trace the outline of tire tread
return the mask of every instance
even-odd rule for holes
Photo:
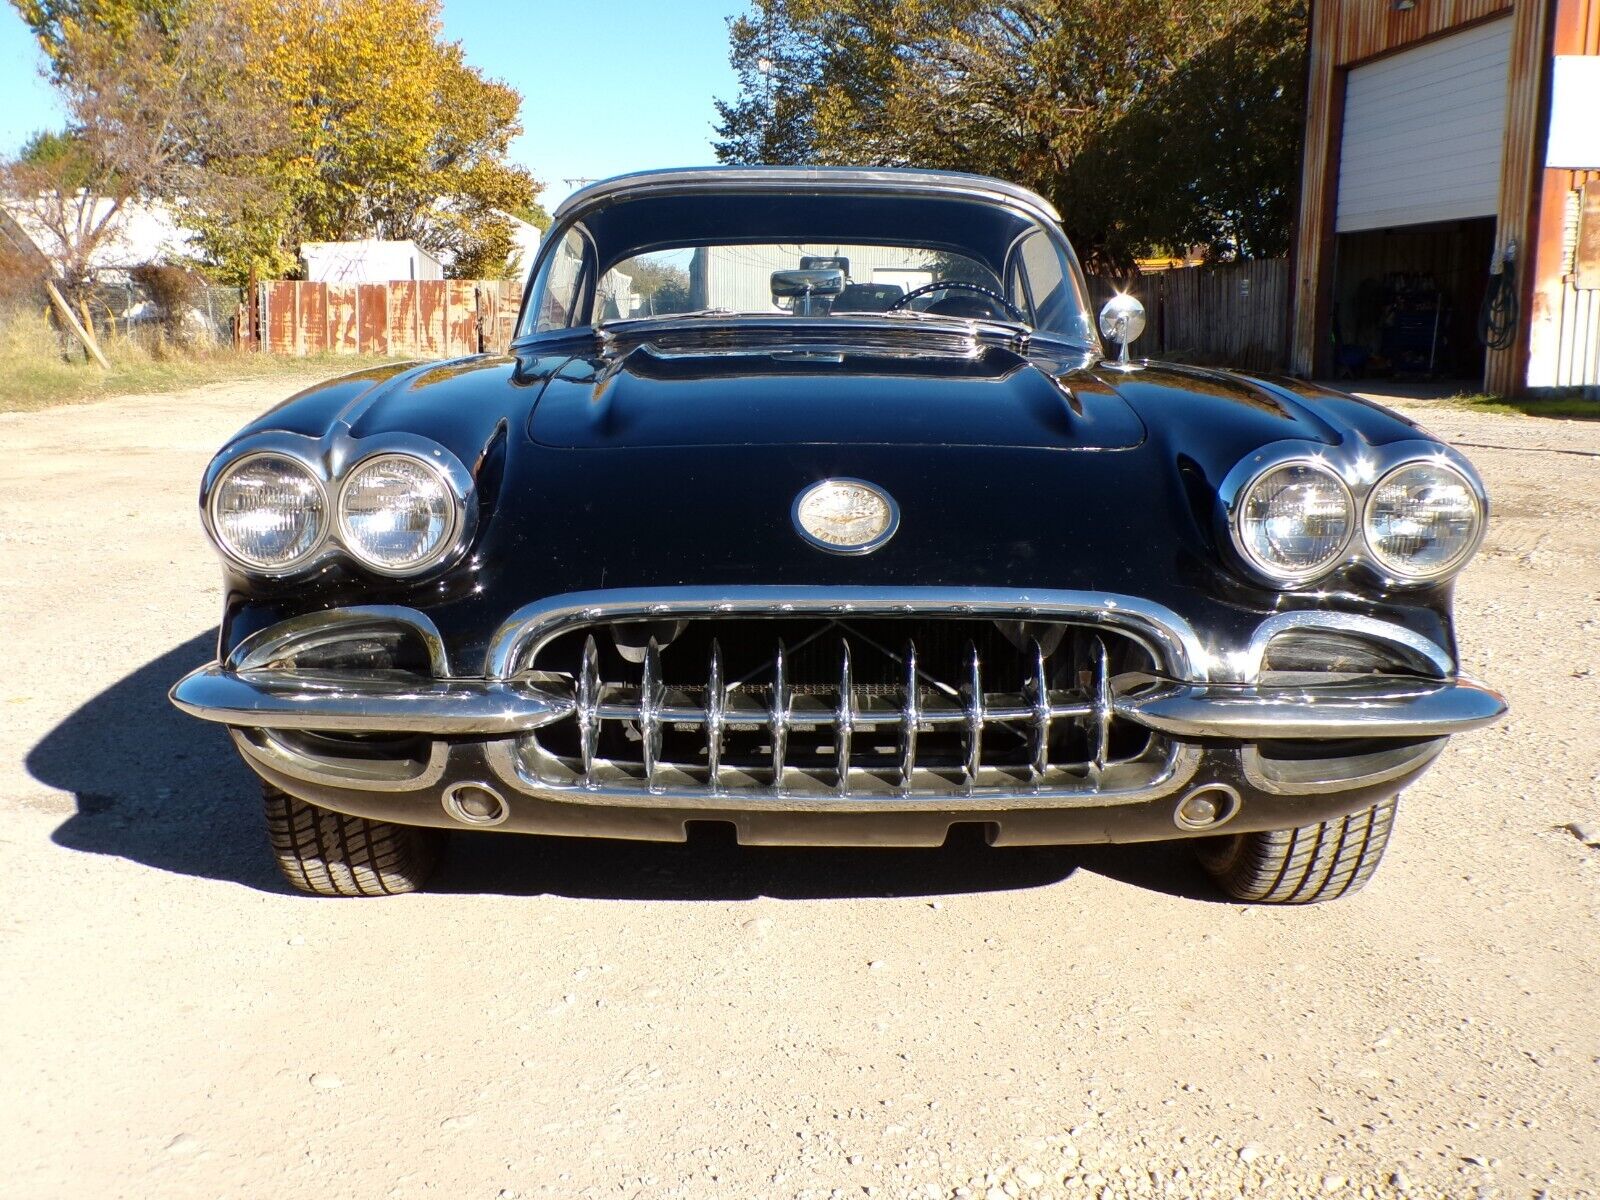
[[[394,895],[415,891],[424,884],[436,865],[442,834],[437,830],[403,826],[334,812],[309,803],[269,785],[263,785],[263,802],[270,844],[284,878],[297,890],[321,896],[367,896]]]
[[[1272,904],[1305,904],[1325,902],[1359,891],[1369,881],[1382,859],[1394,822],[1399,797],[1393,797],[1343,817],[1290,829],[1255,832],[1201,843],[1198,851],[1203,866],[1223,890],[1237,900]]]

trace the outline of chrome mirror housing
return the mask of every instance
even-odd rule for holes
[[[1119,364],[1126,365],[1129,361],[1128,345],[1139,337],[1145,328],[1146,317],[1143,305],[1131,295],[1118,292],[1106,303],[1099,315],[1099,329],[1103,336],[1120,346]]]

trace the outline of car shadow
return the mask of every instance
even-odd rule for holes
[[[934,850],[740,847],[722,825],[696,826],[685,844],[533,837],[478,832],[454,835],[432,891],[466,894],[551,895],[593,899],[722,900],[768,897],[792,899],[925,896],[1049,887],[1081,869],[1143,888],[1196,899],[1217,899],[1184,845],[995,848],[987,845],[978,826],[956,826],[946,844]],[[26,766],[36,780],[73,795],[77,809],[52,833],[54,843],[75,851],[121,857],[156,869],[278,893],[289,892],[268,855],[253,773],[239,760],[222,728],[180,714],[166,698],[173,681],[214,654],[214,630],[186,641],[100,692],[52,729],[27,755]]]

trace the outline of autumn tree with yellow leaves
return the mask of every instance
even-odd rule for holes
[[[244,95],[273,96],[281,134],[266,145],[246,143],[230,156],[226,147],[206,146],[205,157],[217,172],[260,180],[263,189],[253,203],[211,210],[191,203],[188,211],[222,277],[241,282],[253,269],[268,278],[293,272],[300,242],[406,237],[445,259],[459,278],[502,274],[514,242],[508,213],[543,222],[536,202],[540,186],[526,169],[509,161],[509,144],[521,131],[519,93],[467,64],[460,44],[444,40],[438,0],[12,0],[41,43],[57,86],[69,89],[78,68],[73,48],[92,30],[98,43],[146,48],[153,37],[177,47],[186,28],[199,19],[234,30],[226,86]]]

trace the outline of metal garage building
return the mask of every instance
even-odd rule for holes
[[[1297,373],[1326,376],[1377,369],[1450,377],[1503,394],[1546,388],[1600,389],[1600,0],[1315,0],[1312,11],[1306,153],[1294,265],[1295,289],[1292,358]]]

